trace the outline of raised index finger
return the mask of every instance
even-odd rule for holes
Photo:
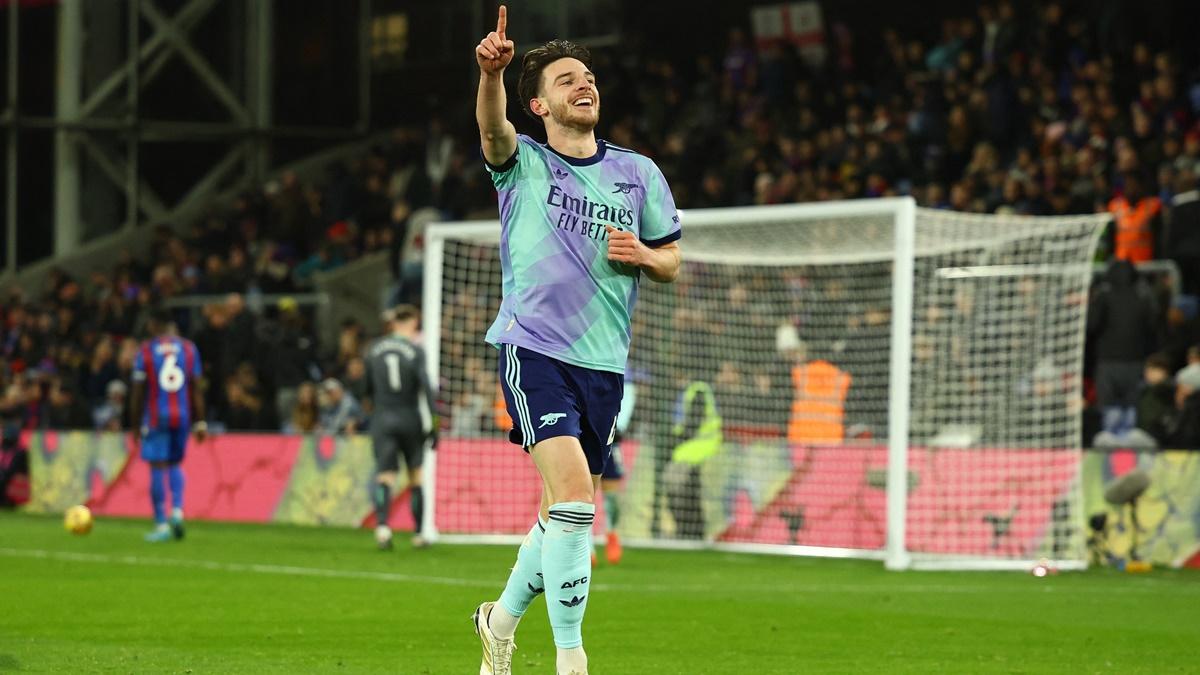
[[[502,4],[499,8],[498,18],[496,31],[499,35],[501,41],[505,41],[505,35],[507,20],[507,11],[506,6]]]

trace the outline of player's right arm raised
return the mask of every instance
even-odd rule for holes
[[[475,50],[481,74],[477,100],[476,116],[479,127],[484,158],[490,164],[499,166],[511,158],[517,147],[516,128],[506,119],[506,95],[503,79],[504,70],[512,60],[514,53],[514,43],[506,38],[507,9],[501,4],[496,29],[483,38]]]

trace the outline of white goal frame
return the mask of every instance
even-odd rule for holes
[[[766,214],[773,218],[790,215],[805,219],[863,216],[890,216],[894,224],[894,242],[891,251],[831,256],[829,262],[860,262],[893,259],[890,337],[886,503],[886,544],[882,550],[795,545],[638,539],[627,542],[630,546],[680,550],[708,549],[731,552],[881,560],[889,570],[926,569],[957,570],[1028,570],[1040,562],[1061,570],[1087,569],[1087,559],[1037,561],[1003,558],[959,558],[912,553],[906,545],[910,426],[917,207],[911,196],[812,203],[679,211],[685,228],[704,228],[761,222]],[[426,363],[432,382],[439,383],[444,255],[446,240],[467,240],[480,243],[500,242],[500,224],[497,219],[435,223],[426,228],[423,280],[423,323]],[[519,544],[524,535],[438,534],[436,520],[437,451],[427,451],[425,462],[425,505],[422,532],[427,539],[444,543]],[[973,276],[1015,276],[1078,273],[1077,269],[1046,269],[1036,266],[1009,265],[938,270],[945,279]],[[749,265],[770,265],[777,261],[767,256],[721,257],[720,262]],[[682,247],[684,260],[718,260],[688,253],[686,232]],[[1071,487],[1082,504],[1078,474]],[[1082,514],[1072,514],[1079,527],[1083,526]]]

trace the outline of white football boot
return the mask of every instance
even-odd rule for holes
[[[488,617],[494,606],[495,602],[485,602],[478,607],[473,616],[475,630],[482,643],[482,660],[479,673],[483,675],[511,675],[511,666],[512,654],[516,648],[513,638],[502,639],[495,636],[488,625]]]

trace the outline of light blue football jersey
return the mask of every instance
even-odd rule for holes
[[[681,238],[681,225],[670,189],[657,165],[643,155],[599,140],[596,155],[582,159],[567,157],[525,135],[519,135],[516,154],[501,166],[487,166],[498,193],[502,232],[500,250],[503,280],[503,301],[497,317],[485,336],[490,345],[514,344],[579,367],[624,373],[631,336],[631,318],[637,296],[640,269],[607,260],[607,226],[631,232],[652,249]]]

